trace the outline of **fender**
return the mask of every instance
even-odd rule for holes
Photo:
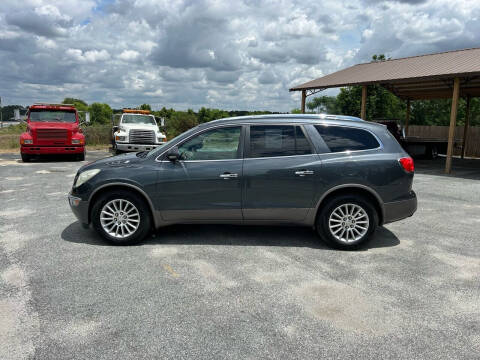
[[[322,194],[315,207],[311,221],[314,226],[315,222],[315,219],[319,209],[323,201],[327,196],[335,191],[342,189],[349,188],[356,188],[368,191],[372,195],[374,196],[378,203],[380,208],[381,214],[381,219],[383,219],[385,214],[384,213],[384,207],[383,200],[375,190],[365,185],[361,184],[351,183],[353,184],[343,184],[335,186],[329,189],[329,190]]]
[[[129,187],[136,190],[142,194],[145,199],[146,199],[148,204],[151,211],[152,217],[154,223],[154,227],[157,228],[159,227],[157,215],[154,208],[153,204],[151,200],[144,190],[137,186],[129,183],[121,182],[114,182],[110,183],[104,184],[95,189],[90,195],[88,200],[89,204],[89,208],[91,205],[91,201],[95,194],[99,192],[102,188],[103,189],[114,186],[120,186]]]

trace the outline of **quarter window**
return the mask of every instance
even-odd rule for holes
[[[311,147],[301,127],[300,126],[284,125],[259,125],[250,127],[250,157],[254,158],[261,157],[274,157],[311,154]]]
[[[239,145],[240,141],[241,127],[234,127],[218,128],[207,131],[200,134],[182,144],[179,148],[179,152],[184,160],[216,160],[235,159],[239,157]]]
[[[380,145],[376,138],[369,132],[365,130],[354,128],[335,126],[330,126],[316,125],[315,127],[329,148],[331,152],[355,151],[373,149],[378,148]]]

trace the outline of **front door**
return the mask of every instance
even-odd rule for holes
[[[243,156],[241,143],[242,126],[228,126],[207,130],[190,138],[178,145],[181,160],[174,162],[167,160],[162,161],[157,188],[158,207],[161,211],[162,218],[166,221],[181,221],[185,222],[199,220],[231,220],[242,221],[241,202],[241,189]]]
[[[245,186],[243,206],[244,220],[266,220],[298,222],[304,220],[312,207],[315,191],[315,172],[319,172],[320,162],[318,156],[312,151],[312,147],[300,125],[251,125],[250,130],[250,136],[247,142],[247,155],[244,162],[244,176]]]

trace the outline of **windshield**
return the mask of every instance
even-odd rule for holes
[[[122,117],[122,124],[141,124],[156,125],[155,119],[153,116],[143,115],[124,114]]]
[[[57,110],[32,109],[30,112],[29,118],[31,122],[59,122],[72,123],[76,122],[76,115],[74,111],[65,111],[61,110],[55,111]]]

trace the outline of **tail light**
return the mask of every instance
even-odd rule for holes
[[[399,161],[400,164],[406,172],[413,173],[415,169],[414,166],[414,162],[412,158],[410,157],[402,157],[404,158],[400,158]]]

